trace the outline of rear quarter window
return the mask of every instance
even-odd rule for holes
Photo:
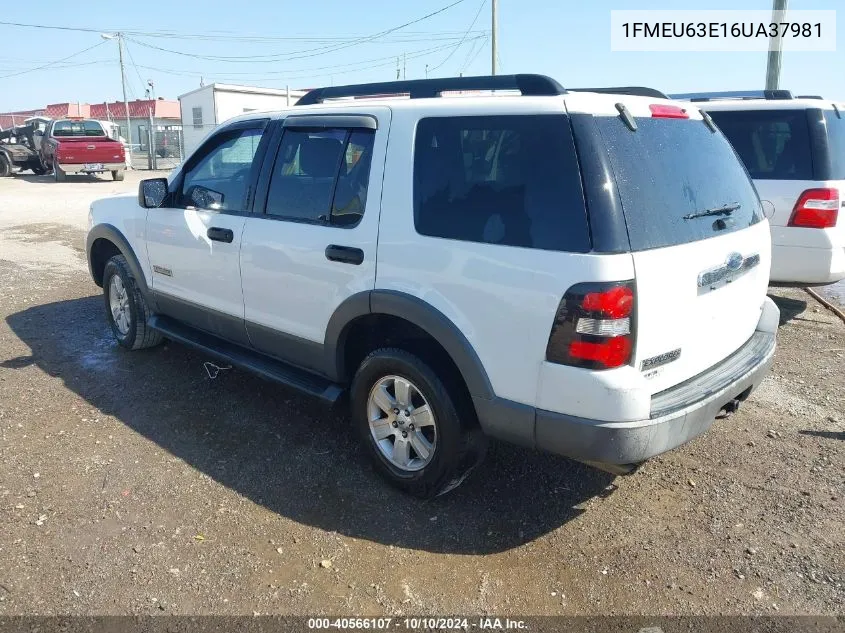
[[[813,180],[813,165],[811,144],[806,111],[799,109],[785,110],[731,111],[714,111],[708,112],[739,154],[752,178],[764,180]]]
[[[463,241],[571,252],[587,252],[592,248],[578,164],[569,119],[564,115],[509,115],[425,118],[419,121],[416,132],[414,162],[414,219],[416,230],[423,235]]]
[[[627,227],[631,250],[636,251],[671,246],[705,239],[744,229],[760,221],[762,217],[759,198],[746,172],[726,138],[718,132],[712,132],[702,121],[649,118],[636,118],[638,130],[632,132],[619,117],[596,117],[595,121],[605,145],[615,177]],[[740,205],[728,215],[684,218],[689,215],[726,206]]]
[[[824,110],[824,116],[828,133],[831,167],[831,179],[838,180],[845,180],[845,113],[841,109],[837,116],[837,112],[830,110]]]

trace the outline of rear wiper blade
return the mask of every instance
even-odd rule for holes
[[[723,215],[728,215],[742,207],[740,203],[734,203],[724,205],[724,206],[708,209],[683,216],[685,220],[708,216]]]

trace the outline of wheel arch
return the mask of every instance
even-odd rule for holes
[[[403,292],[390,290],[374,290],[353,294],[337,308],[328,324],[324,346],[329,377],[338,382],[347,383],[352,379],[346,366],[345,357],[350,333],[354,331],[356,325],[362,318],[378,315],[383,315],[400,319],[417,328],[436,341],[443,349],[459,371],[471,396],[475,398],[492,399],[494,395],[491,383],[481,361],[472,345],[460,329],[445,315],[432,305],[417,297]]]
[[[120,254],[124,256],[138,288],[149,305],[154,306],[151,302],[153,298],[148,288],[143,270],[138,259],[128,241],[119,229],[110,224],[100,224],[93,227],[89,232],[86,239],[86,251],[90,273],[94,282],[101,288],[103,284],[103,274],[107,261],[116,254]]]

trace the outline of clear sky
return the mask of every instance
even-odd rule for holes
[[[397,59],[405,55],[405,73],[408,79],[429,76],[490,73],[490,0],[418,0],[414,2],[389,2],[385,0],[276,0],[206,1],[146,0],[142,2],[73,4],[63,0],[38,0],[36,9],[23,2],[3,2],[0,21],[92,29],[86,32],[0,25],[0,111],[36,108],[63,101],[98,102],[122,98],[116,41],[103,40],[98,32],[127,31],[129,99],[143,98],[147,80],[153,80],[155,95],[174,98],[199,86],[200,80],[295,88],[396,79]],[[696,3],[666,0],[499,0],[499,53],[501,73],[536,72],[551,75],[565,86],[647,85],[669,92],[763,88],[766,53],[654,53],[610,52],[610,9],[770,9],[772,0],[700,0]],[[840,0],[789,0],[789,9],[841,9],[837,16],[838,45],[835,53],[787,52],[784,57],[781,86],[802,94],[811,93],[845,101],[845,4]],[[371,37],[456,3],[434,16],[379,37]],[[95,47],[58,63],[53,63],[89,47]]]

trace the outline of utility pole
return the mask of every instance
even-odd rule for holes
[[[119,48],[119,60],[121,76],[123,99],[125,110],[127,133],[126,141],[127,143],[127,152],[131,154],[131,124],[127,97],[126,88],[126,82],[125,69],[123,55],[123,34],[119,32],[112,34],[101,34],[102,39],[117,39]]]
[[[492,35],[491,42],[492,46],[491,67],[491,75],[497,75],[497,59],[498,55],[497,46],[497,33],[498,29],[497,22],[497,10],[498,0],[491,0],[492,10]]]
[[[770,38],[768,55],[765,88],[768,90],[776,90],[779,88],[782,54],[782,40],[778,31],[778,37]],[[772,22],[777,23],[784,22],[787,8],[787,0],[773,0]]]
[[[403,59],[402,57],[403,62],[402,77],[403,80],[406,80],[406,55],[407,54],[403,53]]]

